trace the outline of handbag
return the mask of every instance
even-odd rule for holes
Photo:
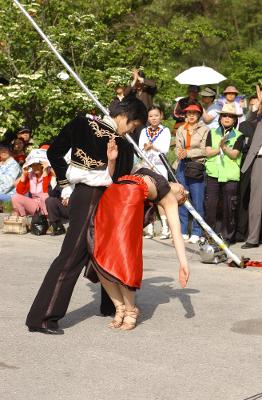
[[[32,217],[30,230],[32,234],[39,236],[41,235],[45,235],[48,229],[48,224],[47,217],[40,212],[38,210]]]
[[[185,164],[184,174],[186,178],[190,178],[198,180],[202,180],[204,177],[205,166],[202,163],[190,160],[188,161],[186,161]]]
[[[27,217],[25,216],[8,216],[4,219],[3,224],[3,233],[8,233],[23,234],[27,233]]]

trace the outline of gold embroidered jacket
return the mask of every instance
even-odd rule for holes
[[[75,166],[86,169],[106,169],[107,165],[107,144],[110,138],[115,138],[118,148],[118,157],[116,161],[116,166],[113,180],[116,180],[119,176],[131,173],[133,163],[133,146],[129,144],[126,139],[118,135],[111,126],[99,119],[94,120],[86,117],[77,117],[66,125],[54,140],[47,153],[48,158],[56,174],[59,184],[62,187],[69,183],[66,178],[66,171],[68,166],[64,158],[65,154],[72,148],[71,163]]]

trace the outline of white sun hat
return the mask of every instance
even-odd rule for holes
[[[47,151],[44,149],[33,149],[26,158],[25,162],[23,166],[23,167],[27,167],[35,163],[40,163],[44,162],[48,164],[48,166],[51,166],[47,157]]]

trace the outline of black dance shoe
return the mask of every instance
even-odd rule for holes
[[[247,242],[245,244],[241,246],[242,249],[246,249],[255,248],[259,246],[258,244],[254,244]]]
[[[64,334],[64,330],[59,328],[55,329],[49,328],[47,328],[29,327],[31,326],[28,327],[29,332],[36,332],[46,334],[58,335],[62,335]]]

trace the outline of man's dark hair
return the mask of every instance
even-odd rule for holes
[[[110,115],[111,117],[115,117],[119,115],[126,115],[127,117],[127,122],[132,122],[130,121],[138,120],[143,124],[145,125],[147,121],[147,110],[143,102],[138,99],[133,94],[127,96],[111,111]]]

